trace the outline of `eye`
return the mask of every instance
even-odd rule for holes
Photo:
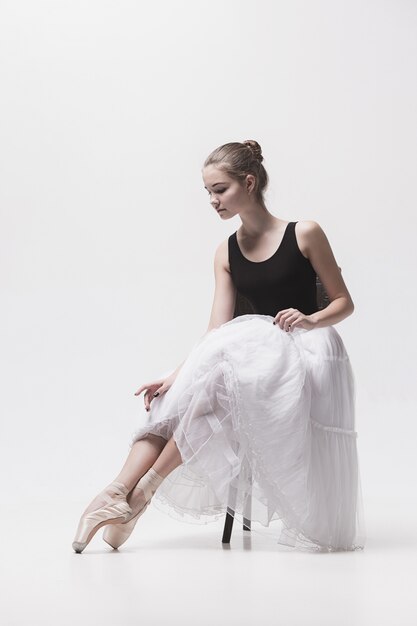
[[[217,193],[222,193],[226,190],[224,189],[219,189],[221,190],[217,190]],[[207,190],[207,191],[210,196],[211,192]]]

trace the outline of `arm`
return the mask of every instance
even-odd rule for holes
[[[216,249],[214,260],[215,290],[210,317],[207,329],[202,338],[213,329],[232,319],[234,313],[236,297],[236,290],[231,277],[228,260],[228,241],[224,240]],[[170,376],[176,376],[180,370],[185,361],[184,360]]]
[[[306,254],[320,279],[330,299],[330,303],[325,309],[316,312],[308,316],[314,324],[318,328],[335,324],[341,321],[353,313],[354,309],[354,304],[349,292],[342,277],[341,272],[337,264],[328,240],[324,232],[318,223],[313,221],[302,221],[300,225],[299,233],[300,237],[300,242],[305,248]]]

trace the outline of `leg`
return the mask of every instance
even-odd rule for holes
[[[104,525],[126,522],[132,514],[132,506],[129,500],[140,477],[148,471],[152,464],[158,457],[166,442],[163,438],[150,434],[146,439],[140,440],[133,445],[122,469],[117,478],[104,488],[90,503],[82,514],[73,543],[73,549],[77,552],[82,552],[99,528]]]
[[[144,506],[165,476],[182,462],[176,445],[172,437],[167,444],[165,439],[156,435],[149,433],[146,437],[134,443],[118,476],[93,499],[81,517],[73,544],[73,549],[77,552],[82,552],[99,528],[105,524],[119,527],[131,519],[133,513],[139,512]],[[152,470],[152,464],[162,456],[158,466],[165,475],[161,476]],[[168,450],[162,455],[163,449],[168,446]],[[108,536],[112,536],[110,531],[107,527]],[[115,532],[120,535],[120,530]]]
[[[138,519],[146,509],[157,488],[170,472],[171,472],[183,462],[174,439],[172,436],[157,456],[154,455],[154,462],[152,467],[148,467],[151,463],[149,454],[147,457],[147,468],[140,479],[127,497],[127,501],[132,510],[131,516],[126,523],[122,523],[112,526],[107,526],[103,535],[103,539],[115,549],[119,548],[129,537],[133,530],[136,524]],[[143,472],[144,462],[143,457],[138,457],[138,463],[132,461],[129,465],[128,470],[128,474],[137,476],[138,466]],[[118,477],[123,476],[122,472]],[[136,459],[135,455],[131,458]]]
[[[134,443],[125,462],[123,467],[115,480],[122,483],[127,487],[129,492],[134,488],[140,478],[147,472],[154,462],[159,456],[166,445],[166,439],[150,433],[147,437]]]
[[[141,477],[151,468],[160,476],[164,478],[183,462],[173,436],[167,441],[158,436],[156,438],[163,441],[163,445],[159,442],[155,444],[153,450],[145,449],[141,448],[140,454],[136,455],[129,464],[129,471],[132,479],[128,486],[134,482],[134,486],[138,481],[138,470]],[[137,488],[132,490],[127,498],[127,501],[134,512],[143,507],[146,500],[145,494],[142,489]],[[116,480],[126,483],[125,480],[120,479],[122,472]],[[137,444],[143,442],[140,439]],[[157,449],[158,444],[160,449]]]
[[[183,463],[180,453],[176,444],[173,436],[171,436],[167,443],[153,465],[153,469],[161,476],[166,477],[170,473],[177,467]]]

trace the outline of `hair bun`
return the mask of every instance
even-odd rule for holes
[[[242,143],[250,149],[254,158],[260,162],[264,161],[263,160],[262,150],[260,145],[259,144],[259,143],[254,140],[246,140]]]

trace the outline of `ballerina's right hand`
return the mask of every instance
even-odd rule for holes
[[[146,390],[144,396],[145,409],[148,411],[150,410],[150,402],[156,397],[160,396],[167,391],[172,385],[177,375],[172,374],[165,378],[162,378],[152,382],[143,384],[135,393],[134,395],[138,396],[142,391]]]

